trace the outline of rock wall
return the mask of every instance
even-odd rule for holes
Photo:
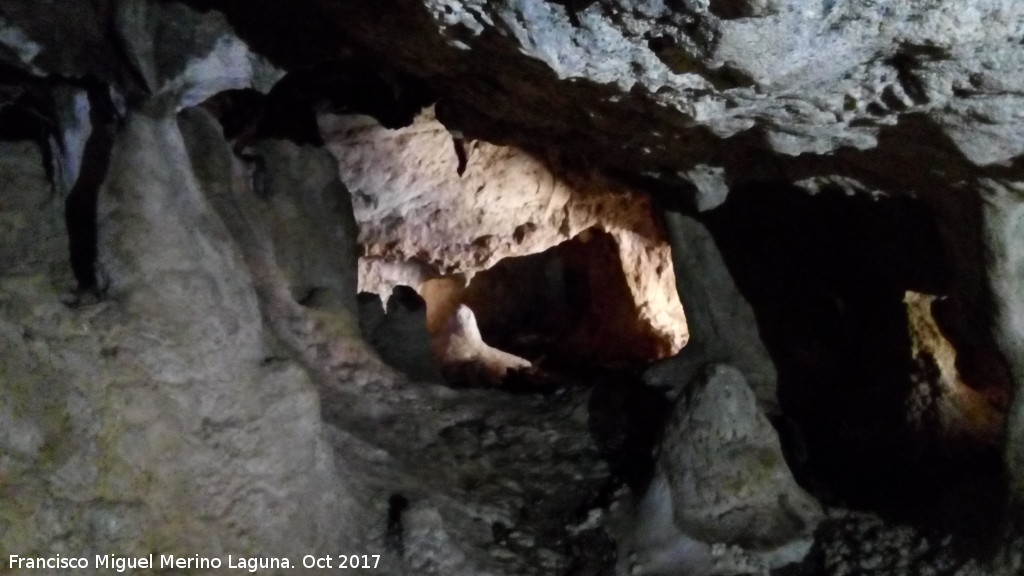
[[[99,263],[109,284],[103,298],[64,295],[74,283],[66,263],[60,198],[50,191],[34,144],[5,145],[4,182],[19,183],[22,194],[4,202],[3,218],[18,225],[2,238],[6,270],[1,284],[3,343],[1,552],[26,556],[165,553],[186,556],[286,556],[295,567],[304,554],[330,555],[342,548],[380,554],[383,574],[557,573],[579,558],[577,541],[601,530],[566,531],[608,477],[587,434],[586,394],[572,392],[553,402],[540,398],[460,394],[430,383],[412,384],[381,363],[357,335],[355,312],[343,305],[298,303],[292,255],[304,245],[277,227],[298,206],[318,198],[320,215],[345,196],[337,179],[320,180],[325,152],[278,141],[257,145],[280,178],[304,177],[275,190],[283,197],[257,196],[246,161],[235,157],[210,114],[191,109],[176,119],[133,113],[117,136],[110,170],[99,197]],[[318,280],[329,293],[344,287],[356,268],[352,258],[338,271],[339,254],[354,254],[340,244],[337,252],[323,254],[303,270],[333,270]],[[314,237],[337,229],[337,221],[307,227]],[[405,510],[389,511],[397,494],[408,503]],[[508,536],[492,536],[491,524],[500,525]]]
[[[799,573],[1018,574],[1024,494],[1024,330],[1021,326],[1022,96],[1024,6],[999,0],[897,2],[429,0],[418,2],[313,0],[285,8],[274,0],[125,0],[75,4],[9,0],[0,11],[0,556],[95,553],[290,554],[347,549],[381,550],[394,574],[755,573],[774,567]],[[544,395],[455,390],[398,375],[360,338],[354,287],[408,284],[447,301],[421,321],[450,328],[455,353],[493,357],[456,296],[467,281],[500,261],[548,249],[596,226],[613,237],[639,327],[677,354],[637,376],[606,373],[601,386],[558,386]],[[190,107],[226,90],[274,92],[237,126]],[[917,377],[938,371],[940,431],[922,444],[914,417]],[[435,114],[395,133],[341,113],[370,112],[383,127],[400,128],[422,104],[436,100]],[[321,122],[333,159],[313,132],[297,138],[288,114]],[[807,532],[820,518],[794,477],[830,508],[806,557]],[[849,505],[885,511],[884,517],[846,512]],[[667,434],[657,435],[661,413],[672,414]],[[721,459],[716,446],[737,452],[736,464]],[[366,259],[358,269],[355,222]]]
[[[424,281],[443,276],[459,275],[470,281],[475,273],[494,267],[501,259],[538,253],[573,238],[589,228],[601,229],[612,236],[631,301],[637,333],[656,342],[653,358],[676,353],[686,341],[686,321],[674,287],[675,281],[668,244],[652,213],[649,202],[638,194],[619,191],[609,182],[596,177],[567,180],[556,175],[543,162],[517,150],[479,142],[466,143],[469,163],[464,175],[458,175],[458,160],[451,134],[428,114],[409,127],[392,132],[358,117],[321,117],[321,127],[329,148],[338,159],[342,180],[350,188],[363,251],[360,267],[360,290],[387,294],[394,284],[406,284],[418,289]]]
[[[63,235],[38,232],[61,227],[62,212],[42,177],[22,189],[27,202],[4,211],[41,227],[28,238],[5,238],[5,250],[44,253],[33,245],[49,245],[49,258],[28,261],[3,276],[4,300],[4,461],[3,554],[89,554],[112,549],[125,556],[145,556],[156,548],[171,554],[245,555],[263,549],[268,556],[306,548],[325,552],[360,535],[342,529],[328,536],[315,526],[357,514],[362,505],[335,478],[341,469],[330,450],[318,412],[317,394],[306,374],[293,362],[265,362],[272,350],[261,321],[256,296],[237,248],[205,199],[174,118],[158,119],[136,113],[116,138],[110,174],[100,195],[100,253],[110,296],[99,303],[64,304],[61,293],[69,287]]]
[[[1023,207],[1019,183],[988,181],[983,191],[985,202],[985,232],[987,237],[989,277],[997,303],[994,316],[996,341],[1007,360],[1016,388],[1007,416],[1006,458],[1011,480],[1011,494],[1015,497],[1014,522],[1019,523],[1020,498],[1024,491],[1024,454],[1020,446],[1020,440],[1024,433],[1024,396],[1022,392],[1022,358],[1021,351],[1024,344],[1024,318],[1020,309],[1021,273],[1021,258],[1019,247]]]

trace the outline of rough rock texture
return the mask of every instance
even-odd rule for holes
[[[724,365],[714,365],[686,392],[665,432],[658,463],[672,492],[676,524],[684,531],[706,541],[734,542],[755,550],[774,547],[811,532],[819,519],[820,511],[816,503],[796,485],[785,463],[777,437],[767,419],[758,409],[749,387],[738,370]]]
[[[1006,458],[1011,480],[1010,490],[1015,499],[1014,522],[1021,523],[1020,513],[1024,508],[1024,447],[1020,444],[1024,434],[1024,344],[1024,310],[1021,306],[1022,280],[1024,276],[1024,255],[1021,251],[1021,238],[1024,233],[1024,194],[1020,182],[985,181],[983,190],[985,233],[987,238],[989,277],[997,303],[994,316],[996,341],[1005,357],[1016,388],[1007,416]]]
[[[819,504],[796,484],[787,466],[776,433],[758,406],[753,394],[740,372],[732,367],[716,363],[694,381],[677,404],[668,425],[659,450],[656,475],[639,509],[635,536],[641,573],[689,573],[693,565],[712,561],[711,544],[737,546],[754,561],[773,568],[802,559],[811,544],[811,535],[823,515]]]
[[[321,405],[320,414],[330,431],[335,454],[350,465],[344,474],[359,487],[361,501],[373,507],[372,512],[345,524],[364,531],[368,549],[380,550],[392,573],[452,574],[551,573],[566,564],[572,537],[564,527],[578,506],[586,506],[590,491],[570,492],[567,478],[576,478],[589,485],[601,486],[606,473],[582,427],[586,426],[585,396],[576,392],[556,398],[461,395],[431,383],[412,383],[391,372],[355,335],[356,317],[345,309],[310,309],[295,302],[266,230],[259,199],[246,181],[245,172],[207,114],[199,112],[185,116],[193,147],[192,161],[209,173],[210,194],[217,211],[245,255],[265,322],[272,328],[283,348],[278,353],[298,360],[317,384]],[[487,528],[497,521],[526,539],[514,555],[503,551],[514,543],[495,541]],[[389,503],[395,493],[410,501],[408,510],[388,529]],[[306,147],[287,156],[318,158],[321,151]]]
[[[626,0],[566,4],[539,0],[453,2],[448,0],[427,0],[421,3],[313,2],[307,10],[322,19],[311,34],[302,15],[294,15],[273,33],[243,24],[239,31],[283,64],[324,57],[338,44],[363,46],[420,77],[426,77],[453,96],[452,126],[474,136],[483,133],[533,143],[553,140],[602,152],[616,166],[654,170],[685,181],[691,169],[704,176],[722,167],[726,182],[757,177],[750,170],[751,157],[792,156],[874,148],[891,132],[904,131],[901,119],[915,115],[942,132],[944,142],[973,164],[987,165],[1015,157],[1022,150],[1013,109],[1019,105],[1020,89],[1012,73],[1022,64],[1020,49],[1024,10],[1014,2],[982,1],[964,4],[939,0],[913,3],[796,0],[776,3],[777,9],[732,12],[718,8],[726,2],[637,2]],[[204,3],[222,7],[233,17],[244,4],[226,0]],[[393,23],[384,31],[374,24],[385,17]],[[246,3],[245,10],[261,11],[265,5]],[[348,35],[331,39],[332,26]],[[758,171],[772,168],[759,162]]]
[[[5,251],[50,255],[28,260],[4,273],[4,346],[2,412],[4,416],[2,537],[0,548],[7,553],[71,554],[110,549],[141,556],[156,547],[175,554],[265,550],[267,554],[309,547],[325,551],[363,537],[342,527],[328,534],[316,526],[362,513],[364,504],[335,479],[340,471],[317,415],[317,394],[306,374],[292,361],[265,363],[269,351],[251,283],[246,278],[241,256],[202,194],[174,120],[151,118],[136,114],[116,140],[112,173],[102,189],[102,247],[111,297],[100,303],[69,308],[60,299],[69,284],[61,235],[40,233],[33,238],[5,237]],[[52,230],[62,221],[46,182],[38,177],[21,190],[26,202],[4,206],[7,214]],[[18,190],[5,186],[5,200]]]
[[[692,218],[676,212],[665,212],[664,221],[673,248],[673,260],[679,275],[677,286],[691,322],[691,335],[687,347],[676,356],[653,366],[646,371],[645,381],[648,385],[678,391],[689,385],[708,363],[718,362],[727,363],[741,370],[764,410],[773,414],[778,412],[777,375],[773,362],[761,339],[753,310],[738,289],[711,235],[703,224]]]
[[[363,293],[364,304],[360,310],[360,322],[363,337],[377,352],[385,362],[401,371],[413,380],[438,381],[442,378],[432,348],[431,334],[426,329],[426,304],[413,289],[407,286],[396,286],[388,299],[386,309],[382,307],[379,296],[371,293]]]
[[[342,308],[354,313],[357,278],[351,267],[357,250],[356,227],[352,214],[350,195],[338,179],[333,159],[326,151],[303,149],[281,141],[261,141],[249,147],[248,177],[261,196],[261,215],[270,234],[275,253],[295,300],[310,308]]]
[[[985,560],[970,559],[971,553],[964,554],[963,545],[950,538],[924,533],[910,526],[888,523],[875,516],[861,513],[835,512],[822,523],[815,548],[801,567],[811,573],[817,572],[844,576],[859,574],[876,574],[880,576],[915,574],[931,574],[957,576],[978,576],[990,574],[1018,574],[1024,567],[1024,553],[1019,543],[994,555],[977,554]]]
[[[349,36],[332,39],[325,23],[301,42],[286,42],[289,35],[307,34],[303,16],[297,15],[275,31],[277,40],[237,17],[239,2],[219,2],[244,35],[281,63],[326,56],[338,43],[364,47],[404,71],[429,80],[445,95],[438,113],[448,128],[466,135],[537,148],[556,147],[603,160],[606,165],[660,185],[674,203],[705,210],[721,203],[724,189],[759,181],[794,183],[812,191],[833,187],[856,194],[918,195],[934,207],[954,276],[945,293],[960,312],[957,322],[972,348],[991,348],[998,337],[1004,358],[1020,356],[1006,335],[994,335],[987,320],[1012,294],[993,286],[1001,265],[984,257],[1009,250],[1006,233],[982,234],[981,211],[991,220],[1012,220],[1016,194],[995,194],[1002,199],[982,206],[978,193],[990,180],[1007,191],[1023,178],[1014,160],[1021,152],[1019,69],[1024,55],[1019,47],[1024,31],[1024,8],[1009,2],[780,2],[776,3],[630,2],[557,3],[540,0],[465,2],[430,0],[418,4],[313,3],[320,22],[336,22]],[[385,30],[371,23],[386,20],[393,24]]]
[[[31,141],[3,143],[3,152],[0,157],[3,162],[3,180],[4,197],[1,214],[4,245],[0,250],[0,263],[5,277],[25,274],[40,269],[61,281],[67,281],[70,274],[64,262],[66,237],[62,223],[62,199],[50,189],[38,147]]]
[[[319,197],[322,211],[333,205],[343,189],[310,170],[282,190],[290,199],[257,197],[244,162],[234,157],[209,114],[193,109],[177,120],[134,113],[116,141],[112,169],[100,196],[100,254],[109,289],[102,303],[82,298],[73,308],[61,302],[61,291],[72,282],[64,261],[60,204],[47,185],[32,145],[11,145],[3,158],[4,181],[22,187],[5,189],[3,217],[14,224],[3,237],[5,272],[0,287],[3,364],[0,553],[31,555],[147,554],[153,550],[184,555],[287,555],[295,565],[304,553],[330,554],[350,549],[382,554],[383,574],[554,574],[577,562],[580,533],[568,530],[608,478],[587,433],[586,392],[576,390],[553,397],[461,394],[430,384],[411,384],[387,368],[357,339],[355,313],[344,306],[307,307],[295,300],[287,234],[272,234],[268,228],[297,203]],[[323,152],[267,141],[260,149],[279,151],[277,164],[316,162]],[[405,511],[388,512],[396,493],[409,502]],[[309,269],[322,270],[338,257],[327,253]],[[325,288],[336,289],[345,283],[345,274],[335,274]],[[310,234],[328,234],[337,223],[322,222]],[[355,271],[351,258],[343,271]]]
[[[364,254],[360,265],[360,291],[386,292],[397,283],[419,288],[424,281],[440,276],[461,275],[468,278],[506,258],[537,253],[569,240],[592,226],[603,230],[613,237],[634,312],[631,319],[646,336],[657,341],[657,357],[675,353],[686,341],[686,322],[674,288],[674,277],[668,247],[644,197],[626,192],[616,192],[598,179],[571,183],[554,175],[542,162],[514,149],[477,142],[468,144],[468,169],[460,179],[451,135],[428,114],[410,127],[392,132],[354,117],[322,117],[320,122],[331,151],[337,156],[343,181],[351,191]]]
[[[219,12],[199,13],[180,3],[165,3],[148,0],[125,0],[115,2],[67,7],[55,3],[7,2],[0,13],[4,47],[15,57],[4,61],[37,75],[54,74],[70,78],[92,74],[115,84],[128,99],[135,100],[145,95],[148,108],[175,111],[194,105],[223,90],[250,87],[268,90],[281,75],[266,59],[251,52]]]
[[[957,349],[944,335],[935,318],[936,298],[908,291],[905,299],[909,317],[914,359],[917,368],[915,386],[908,401],[907,417],[922,433],[944,436],[950,439],[963,438],[980,443],[999,445],[1005,425],[1006,391],[1010,388],[1003,383],[981,382],[991,386],[979,390],[971,387],[972,382],[957,369]]]
[[[633,428],[643,417],[595,416],[584,392],[571,387],[542,396],[449,390],[398,376],[359,338],[351,285],[357,270],[341,185],[325,177],[324,151],[244,136],[236,154],[207,113],[181,110],[227,88],[267,89],[280,72],[306,73],[345,59],[365,62],[368,99],[417,105],[434,97],[441,128],[379,135],[349,150],[354,167],[372,150],[375,175],[397,174],[420,159],[440,167],[455,201],[480,201],[496,221],[450,220],[399,194],[409,211],[387,204],[387,194],[364,198],[346,173],[356,211],[370,208],[379,238],[363,237],[372,258],[393,251],[400,256],[359,276],[389,287],[464,270],[468,277],[502,257],[551,247],[596,224],[614,236],[625,268],[649,271],[628,280],[643,324],[675,346],[685,339],[666,248],[650,214],[664,214],[695,347],[648,373],[648,382],[678,393],[710,362],[733,364],[728,380],[747,381],[780,428],[795,414],[814,456],[795,471],[812,479],[823,454],[834,468],[815,492],[831,501],[829,483],[891,487],[940,513],[967,507],[975,520],[951,526],[985,541],[973,548],[882,519],[838,514],[820,529],[808,564],[782,569],[832,574],[1017,574],[1021,569],[1019,538],[1024,510],[1024,269],[1022,265],[1024,4],[1005,0],[711,0],[423,0],[416,2],[229,0],[66,2],[9,0],[0,5],[0,137],[0,171],[0,560],[10,553],[179,552],[288,552],[361,548],[387,550],[384,570],[398,574],[545,574],[621,572],[758,574],[786,558],[689,537],[675,526],[714,533],[716,516],[679,508],[669,480],[654,482],[621,530],[603,512],[613,486],[591,438],[631,436],[594,430],[602,419]],[[904,434],[915,374],[931,355],[947,383],[952,373],[947,343],[957,351],[954,366],[965,384],[988,400],[1009,397],[999,462],[984,461],[1000,410],[980,416],[965,451],[981,458],[938,462],[907,485],[901,473],[922,461]],[[903,300],[908,290],[936,297],[934,324]],[[325,110],[316,89],[291,102],[309,118]],[[449,132],[471,152],[462,180]],[[527,191],[535,201],[529,219],[508,218]],[[410,116],[404,107],[378,119],[392,127]],[[454,249],[426,241],[431,222]],[[964,472],[981,480],[972,490],[953,480]],[[507,196],[482,196],[496,176]],[[312,255],[311,240],[342,243]],[[678,451],[699,455],[699,445],[682,438]],[[764,422],[752,407],[738,423]],[[755,457],[737,475],[761,471]],[[348,124],[353,135],[375,132],[364,125]],[[612,227],[598,209],[624,217]],[[98,255],[102,283],[90,272]]]
[[[461,304],[449,318],[448,324],[435,339],[435,356],[446,366],[446,380],[455,384],[499,384],[508,374],[510,370],[530,369],[531,365],[529,361],[489,346],[482,337],[472,310]]]

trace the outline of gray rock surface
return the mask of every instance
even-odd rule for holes
[[[100,195],[100,255],[110,285],[103,301],[64,305],[61,294],[72,283],[65,261],[60,199],[49,190],[34,144],[5,145],[1,163],[4,191],[3,275],[0,279],[0,447],[0,554],[89,555],[113,549],[119,554],[287,555],[296,563],[302,555],[354,550],[381,554],[382,574],[550,574],[565,571],[576,536],[566,528],[608,477],[587,432],[586,393],[574,392],[551,398],[455,392],[429,383],[410,383],[381,363],[357,337],[354,313],[344,306],[310,307],[298,304],[277,243],[289,240],[266,229],[277,202],[255,195],[243,161],[234,157],[213,120],[199,109],[175,119],[134,114],[116,140],[113,165]],[[334,189],[314,172],[281,172],[297,179],[290,190],[319,185],[317,198]],[[391,523],[388,501],[401,493],[411,505]],[[313,270],[338,262],[336,254],[324,254]],[[495,537],[492,527],[501,524],[510,536]]]
[[[785,462],[777,435],[757,403],[740,371],[726,365],[714,364],[695,381],[680,400],[665,432],[658,458],[658,469],[664,476],[672,495],[675,524],[684,532],[704,541],[737,544],[751,550],[766,550],[809,536],[822,516],[820,506],[796,484]]]
[[[411,380],[422,381],[442,382],[442,376],[432,351],[431,337],[427,330],[426,319],[426,304],[416,291],[407,286],[396,286],[388,299],[385,314],[378,322],[372,333],[366,334],[367,340],[381,356],[382,360],[408,376]]]
[[[691,385],[677,404],[659,449],[655,479],[646,498],[652,510],[670,506],[672,522],[682,540],[736,546],[773,567],[801,559],[810,546],[812,533],[823,516],[820,505],[797,485],[786,464],[776,433],[759,407],[741,372],[731,366],[717,364],[709,366]],[[658,512],[639,520],[640,532],[651,530],[645,523],[659,523]],[[655,507],[654,502],[663,499],[664,503]]]
[[[181,118],[196,171],[207,175],[205,191],[245,259],[259,303],[261,319],[275,335],[274,358],[293,358],[317,385],[322,421],[337,457],[347,465],[341,477],[369,508],[363,516],[340,520],[362,534],[346,545],[381,551],[386,573],[449,574],[549,574],[565,567],[572,536],[566,532],[565,522],[608,477],[586,432],[586,394],[572,393],[553,399],[456,392],[429,382],[411,382],[390,369],[357,337],[355,316],[344,308],[308,308],[295,301],[274,236],[263,229],[269,222],[261,218],[271,200],[257,197],[239,160],[235,159],[209,116],[198,110]],[[510,549],[515,544],[493,538],[491,526],[499,522],[536,544]],[[388,503],[398,493],[411,503],[390,528]],[[317,174],[292,172],[294,190],[316,183]],[[389,303],[390,312],[398,315],[401,302]],[[321,257],[336,262],[334,254]]]
[[[760,0],[666,1],[424,0],[417,2],[310,0],[294,6],[263,0],[59,2],[8,0],[0,4],[0,89],[4,106],[26,76],[55,91],[63,186],[74,180],[86,132],[79,80],[90,76],[108,88],[121,121],[99,205],[100,263],[108,291],[104,299],[71,297],[61,199],[51,191],[34,144],[0,143],[0,560],[10,553],[208,553],[384,550],[390,574],[563,574],[586,532],[608,549],[600,507],[589,500],[609,479],[590,439],[585,394],[574,389],[548,398],[450,390],[407,379],[385,366],[359,337],[352,289],[356,267],[344,194],[327,172],[324,151],[261,141],[265,173],[235,157],[215,122],[201,111],[173,114],[227,88],[267,89],[280,74],[355,53],[376,65],[425,81],[442,96],[437,113],[446,128],[472,139],[518,145],[585,172],[597,167],[656,193],[667,217],[682,300],[690,314],[693,348],[648,374],[649,383],[678,390],[712,362],[729,362],[683,396],[652,484],[620,540],[619,569],[653,573],[758,573],[801,555],[816,515],[782,464],[777,442],[761,411],[774,412],[775,371],[707,230],[676,213],[715,210],[740,183],[772,182],[865,196],[907,195],[933,209],[952,271],[947,296],[962,349],[997,350],[1015,385],[1004,444],[1014,524],[1024,517],[1024,326],[1021,239],[1024,132],[1024,4],[1000,0]],[[1005,545],[993,565],[965,562],[887,521],[840,520],[818,537],[825,574],[1015,574],[1021,571],[1019,543]],[[400,492],[412,503],[390,523],[388,499]]]
[[[984,196],[985,233],[987,237],[989,278],[997,303],[994,317],[996,340],[1006,359],[1017,387],[1007,417],[1006,460],[1012,480],[1011,492],[1014,496],[1016,523],[1024,522],[1019,515],[1024,509],[1024,448],[1021,443],[1024,438],[1024,348],[1024,247],[1024,185],[1020,182],[993,181],[985,181]]]
[[[785,461],[777,435],[761,409],[739,369],[723,364],[710,364],[697,377],[676,404],[657,452],[655,473],[649,487],[635,505],[621,501],[609,524],[620,543],[619,572],[638,574],[766,574],[769,570],[804,560],[814,541],[814,531],[824,517],[820,504],[796,483]]]
[[[128,60],[150,96],[147,106],[166,106],[174,112],[200,103],[217,93],[229,89],[252,88],[267,92],[283,74],[258,55],[251,52],[246,44],[239,39],[220,12],[200,13],[182,3],[145,0],[120,0],[114,3],[114,25]]]
[[[694,218],[673,212],[665,212],[664,222],[673,250],[673,259],[677,273],[677,288],[691,324],[691,335],[687,347],[674,357],[655,364],[645,371],[644,379],[647,384],[677,393],[685,388],[702,372],[705,365],[715,362],[729,363],[739,369],[753,390],[762,409],[771,414],[778,413],[777,376],[775,367],[759,335],[753,310],[739,291],[708,230]]]
[[[176,123],[137,114],[118,137],[112,170],[101,195],[101,252],[110,283],[107,300],[70,308],[62,302],[62,292],[69,288],[60,205],[38,173],[33,180],[7,163],[7,158],[32,158],[32,154],[4,155],[5,178],[21,178],[22,188],[5,184],[4,215],[34,225],[33,235],[4,235],[4,253],[17,252],[19,265],[5,268],[0,287],[3,364],[0,412],[3,416],[1,550],[6,555],[105,553],[144,555],[156,547],[169,553],[222,555],[263,549],[267,555],[301,549],[326,551],[363,536],[341,525],[329,534],[316,528],[360,513],[364,505],[337,479],[341,469],[329,446],[317,410],[317,395],[307,375],[293,362],[265,363],[269,350],[253,289],[238,251],[201,192]],[[20,189],[27,203],[8,203],[8,193]]]
[[[855,574],[875,574],[881,576],[895,576],[909,574],[930,574],[958,576],[980,576],[990,574],[1017,574],[1024,570],[1024,550],[1018,540],[998,553],[982,559],[966,559],[956,551],[951,539],[924,533],[911,526],[890,523],[870,514],[837,511],[822,523],[819,533],[816,556],[820,556],[820,565],[815,569],[838,576],[851,576]]]
[[[907,115],[926,116],[973,165],[990,165],[1022,152],[1012,111],[1019,103],[1019,88],[1009,73],[1021,66],[1021,51],[1016,47],[1024,25],[1024,12],[1018,5],[984,0],[965,4],[938,0],[918,3],[874,2],[638,2],[623,0],[587,3],[581,10],[542,0],[452,2],[448,0],[428,0],[403,7],[370,6],[360,2],[318,2],[316,8],[334,16],[352,37],[389,55],[389,60],[458,94],[461,111],[451,117],[454,127],[473,135],[506,131],[505,138],[562,138],[586,147],[573,133],[582,125],[594,148],[605,151],[608,161],[624,167],[643,167],[687,180],[686,172],[698,164],[723,168],[731,181],[744,178],[743,168],[766,148],[779,155],[826,154],[843,148],[870,149]],[[278,58],[301,61],[300,53],[285,54],[288,38],[303,29],[296,23],[279,31]],[[298,44],[317,56],[329,53],[330,39]],[[397,24],[386,30],[367,24],[387,15]],[[985,118],[990,127],[978,132],[972,118]],[[488,76],[500,78],[498,88],[482,79]],[[235,3],[220,2],[231,17]]]
[[[356,242],[357,228],[352,212],[352,203],[348,192],[338,178],[335,160],[326,150],[297,146],[285,141],[260,141],[251,146],[251,152],[258,160],[248,162],[248,174],[254,186],[258,186],[265,198],[260,204],[262,220],[270,233],[275,255],[297,301],[313,308],[340,307],[354,313],[357,279],[353,265],[359,248]]]
[[[250,87],[266,91],[283,75],[265,59],[251,52],[219,12],[199,12],[180,3],[149,0],[118,0],[114,2],[76,6],[16,0],[0,7],[0,43],[12,57],[4,60],[35,75],[57,74],[69,78],[79,78],[90,74],[114,83],[121,92],[134,98],[144,94],[150,110],[175,111],[194,105],[223,90]]]

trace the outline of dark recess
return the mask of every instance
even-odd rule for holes
[[[54,182],[54,160],[50,142],[56,135],[54,104],[48,87],[45,82],[13,67],[0,63],[0,140],[8,141],[31,140],[39,147],[48,179]]]
[[[404,554],[403,529],[402,517],[409,504],[409,500],[401,494],[396,493],[389,496],[388,506],[386,532],[386,543],[390,551],[400,557]]]
[[[226,139],[234,142],[235,153],[241,156],[250,142],[262,138],[291,140],[297,144],[319,146],[324,144],[317,121],[317,114],[323,112],[338,114],[360,114],[374,117],[384,128],[395,129],[410,125],[423,108],[433,103],[437,98],[428,86],[410,77],[350,61],[336,60],[288,73],[265,95],[251,89],[229,90],[213,96],[204,104],[221,122]]]
[[[767,183],[737,187],[723,206],[703,216],[740,290],[754,308],[761,335],[779,371],[779,399],[784,412],[801,431],[808,450],[807,462],[790,462],[799,479],[827,503],[877,510],[905,520],[947,524],[946,528],[987,535],[997,524],[1001,499],[1001,461],[997,449],[928,441],[912,433],[905,422],[905,401],[911,389],[911,344],[903,299],[906,290],[942,295],[950,290],[953,278],[934,217],[925,204],[907,197],[883,198],[844,195],[840,190],[828,190],[813,196],[787,185]],[[936,502],[969,493],[976,498],[970,510],[960,510],[955,518],[936,518]]]
[[[65,219],[69,241],[70,263],[80,292],[98,292],[104,288],[100,283],[96,272],[97,246],[97,204],[99,191],[109,170],[111,155],[119,120],[106,86],[98,81],[90,80],[85,83],[90,105],[90,119],[92,130],[84,149],[79,177],[72,187],[65,202]]]

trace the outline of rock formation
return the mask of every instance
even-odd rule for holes
[[[489,270],[505,259],[540,253],[595,228],[610,234],[619,264],[628,292],[622,296],[628,317],[606,331],[613,333],[627,331],[633,338],[650,340],[650,350],[635,354],[651,359],[673,355],[687,340],[686,322],[676,291],[668,243],[655,219],[648,201],[640,194],[616,190],[598,178],[576,177],[573,183],[557,176],[543,162],[520,151],[479,142],[470,143],[470,166],[462,176],[458,172],[458,159],[448,143],[452,135],[427,112],[409,127],[392,132],[358,117],[321,117],[321,124],[328,146],[338,159],[341,178],[353,192],[355,213],[364,254],[360,261],[360,290],[386,294],[395,285],[404,284],[420,289],[426,281],[454,276],[460,287],[429,299],[427,307],[450,311],[461,302],[470,305],[480,317],[491,299],[515,300],[518,295],[479,295],[471,301],[460,299],[461,291],[478,273]],[[447,314],[440,314],[434,333],[447,322]]]
[[[809,537],[822,517],[818,504],[797,485],[786,466],[777,436],[763,413],[759,413],[752,391],[736,368],[712,364],[680,402],[666,429],[658,461],[658,469],[671,494],[674,523],[682,532],[705,542],[723,542],[756,551],[771,551],[803,539],[809,547]],[[806,551],[796,552],[796,558],[801,558]],[[774,558],[776,564],[787,563]]]
[[[104,573],[96,556],[285,557],[296,574],[305,556],[380,555],[376,571],[391,575],[1020,574],[1024,564],[1024,4],[1003,0],[671,0],[420,0],[416,1],[120,0],[70,3],[6,0],[0,6],[0,572],[18,574]],[[87,557],[88,570],[34,565],[58,557]],[[225,566],[202,566],[187,573],[226,573]]]

